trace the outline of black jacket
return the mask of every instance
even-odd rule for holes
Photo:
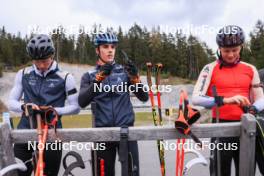
[[[90,104],[92,102],[96,102],[95,121],[95,127],[114,127],[133,126],[134,122],[134,113],[132,105],[130,99],[130,95],[129,91],[118,92],[117,90],[118,88],[113,86],[113,85],[121,87],[120,85],[124,85],[131,86],[128,75],[125,71],[123,66],[118,64],[114,64],[114,67],[110,75],[104,80],[99,84],[94,82],[96,73],[99,71],[100,66],[98,64],[95,68],[95,70],[85,73],[82,77],[79,96],[78,99],[79,105],[83,108]],[[139,100],[144,101],[148,101],[148,93],[143,91],[143,84],[139,84],[140,88],[134,93]],[[105,88],[106,88],[103,92],[99,91],[100,85]]]

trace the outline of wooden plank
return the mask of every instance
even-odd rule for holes
[[[240,168],[239,173],[240,176],[251,176],[255,175],[255,151],[256,131],[256,121],[255,117],[249,114],[246,114],[242,116],[242,120],[240,142],[240,159],[239,164]]]
[[[58,135],[60,139],[64,142],[76,141],[79,142],[85,142],[108,141],[119,141],[120,137],[120,127],[112,127],[110,128],[85,128],[79,129],[81,128],[71,129],[58,129]],[[157,127],[153,126],[143,126],[139,127],[130,127],[129,130],[130,131],[129,136],[129,140],[153,140],[162,139],[166,140],[171,139],[176,139],[185,137],[189,138],[188,136],[184,136],[177,131],[174,127],[170,126]],[[223,137],[240,136],[240,123],[221,123],[219,124],[205,124],[193,125],[192,131],[196,136],[202,138],[219,137]],[[12,137],[16,143],[26,143],[33,140],[37,141],[37,135],[36,130],[12,130]],[[54,131],[49,129],[49,141],[55,141],[54,135]]]
[[[10,165],[15,163],[14,153],[12,140],[11,136],[11,132],[8,124],[4,123],[5,124],[0,124],[0,130],[1,148],[3,156],[1,159],[2,159],[2,166],[3,168]],[[6,176],[17,176],[17,172],[16,171],[12,171],[6,174],[4,175]]]

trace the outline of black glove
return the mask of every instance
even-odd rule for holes
[[[106,77],[110,75],[113,68],[113,65],[111,64],[105,64],[101,66],[98,73],[96,75],[96,82],[100,82],[104,80]]]
[[[126,70],[130,79],[130,81],[132,84],[136,84],[141,82],[140,79],[137,67],[131,62],[130,62],[126,64],[125,67]]]
[[[129,76],[133,77],[131,76],[138,76],[138,70],[136,66],[132,63],[129,63],[125,65],[125,68],[127,72],[129,75]]]
[[[244,113],[249,113],[255,116],[259,113],[258,112],[257,108],[253,105],[249,106],[243,106],[243,109]]]

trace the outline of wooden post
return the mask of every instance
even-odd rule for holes
[[[15,163],[15,160],[13,146],[11,135],[10,127],[5,123],[1,124],[0,125],[0,137],[1,151],[2,157],[0,158],[1,162],[1,169],[5,167]],[[6,174],[4,175],[6,176],[17,176],[17,171],[12,171]]]
[[[242,117],[241,126],[240,145],[240,152],[239,171],[239,175],[242,176],[251,176],[255,175],[255,151],[256,131],[256,120],[254,116],[250,114],[244,114]]]

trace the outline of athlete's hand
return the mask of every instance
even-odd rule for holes
[[[29,106],[32,110],[40,110],[39,106],[33,103],[26,103],[22,105],[21,108],[24,112],[25,111],[28,110]]]
[[[96,81],[99,82],[103,81],[106,77],[110,75],[113,68],[113,65],[111,64],[105,64],[101,66],[99,71],[96,75]]]
[[[138,70],[136,66],[135,67],[135,63],[134,65],[131,61],[129,64],[128,62],[125,66],[125,68],[127,72],[130,77],[134,77],[138,76]]]
[[[25,103],[27,104],[23,104],[21,107],[21,108],[25,113],[25,115],[29,117],[31,114],[34,118],[36,115],[36,114],[40,114],[42,116],[44,113],[39,106],[33,103]]]
[[[224,104],[236,104],[240,106],[249,106],[251,104],[247,97],[239,95],[237,95],[232,97],[226,98],[223,99]]]
[[[125,68],[127,72],[130,79],[130,81],[132,84],[136,84],[141,82],[140,79],[137,67],[136,66],[136,65],[131,62],[129,64],[128,62],[125,66]]]
[[[258,110],[254,105],[249,105],[251,106],[243,106],[242,108],[244,112],[245,113],[249,113],[255,116],[257,115],[259,111]]]

